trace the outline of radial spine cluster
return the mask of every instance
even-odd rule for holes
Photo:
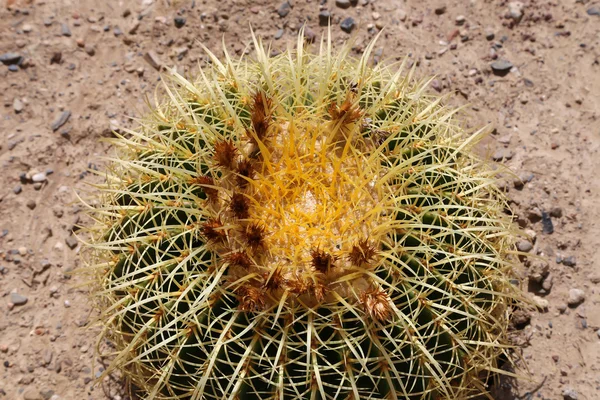
[[[98,347],[111,362],[106,374],[117,369],[126,374],[140,395],[147,399],[424,399],[468,399],[486,392],[486,379],[499,371],[500,360],[509,358],[507,331],[509,313],[520,294],[510,283],[514,232],[504,213],[505,199],[495,187],[493,168],[473,155],[472,148],[482,132],[466,134],[440,99],[427,94],[427,84],[402,73],[402,66],[368,66],[373,43],[358,60],[351,57],[349,44],[336,53],[326,38],[314,54],[306,51],[300,34],[296,48],[271,58],[257,39],[253,58],[233,61],[225,51],[224,62],[216,57],[190,81],[173,71],[164,87],[164,99],[138,127],[113,140],[118,156],[109,160],[103,184],[95,185],[89,213],[95,221],[88,250],[94,284],[92,290],[103,328]]]

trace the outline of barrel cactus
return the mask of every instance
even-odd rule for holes
[[[98,349],[111,360],[107,373],[120,369],[145,399],[465,399],[484,394],[488,377],[501,371],[498,360],[509,358],[508,319],[520,292],[511,284],[514,231],[504,212],[506,201],[495,185],[494,167],[475,156],[472,148],[482,132],[465,134],[452,110],[427,91],[427,81],[416,81],[399,66],[369,65],[372,43],[360,58],[352,58],[350,45],[334,53],[329,38],[322,41],[318,51],[309,52],[300,36],[296,48],[270,58],[260,40],[254,39],[255,55],[233,61],[226,51],[223,61],[208,51],[212,62],[189,81],[174,71],[164,78],[164,97],[136,130],[126,131],[112,141],[118,154],[108,162],[103,184],[96,185],[90,213],[95,221],[88,247],[94,279],[93,293],[103,327]]]

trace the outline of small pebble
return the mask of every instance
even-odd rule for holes
[[[503,76],[507,74],[512,69],[513,65],[512,63],[506,60],[499,60],[492,62],[490,66],[494,74],[498,75],[499,76]]]
[[[291,7],[290,3],[286,1],[279,6],[277,10],[278,15],[282,18],[286,17],[290,12],[291,11]]]
[[[319,25],[322,26],[328,26],[329,22],[330,22],[331,14],[329,11],[325,10],[320,12],[319,12],[318,16],[319,20]]]
[[[17,306],[26,304],[28,300],[29,299],[25,296],[15,292],[12,292],[10,295],[10,302],[15,305]]]
[[[52,122],[51,127],[52,131],[56,131],[64,125],[69,119],[71,115],[71,111],[65,110],[67,111],[64,111]]]
[[[20,185],[18,185],[13,188],[13,193],[16,194],[20,194],[22,191],[22,186]]]
[[[20,54],[16,53],[9,52],[7,53],[3,53],[0,57],[0,62],[4,64],[5,65],[10,65],[17,64],[22,61],[22,57]]]
[[[517,242],[517,249],[522,252],[527,252],[531,251],[533,247],[532,243],[527,240],[521,240]]]
[[[46,174],[42,172],[38,173],[37,173],[32,176],[31,179],[34,182],[45,182],[47,179]]]
[[[340,27],[344,32],[348,33],[351,33],[355,27],[355,22],[353,18],[351,17],[349,17],[345,19],[340,23]]]
[[[36,202],[32,199],[31,199],[27,201],[26,206],[30,209],[32,210],[36,208]]]
[[[72,36],[72,34],[69,27],[66,23],[62,23],[61,26],[61,32],[62,36],[64,36],[68,37]]]
[[[284,30],[282,29],[278,29],[276,33],[274,34],[274,38],[275,40],[279,40],[283,35],[284,34]]]
[[[73,248],[77,247],[78,243],[77,239],[73,236],[70,236],[65,239],[65,242],[70,249],[75,249]]]
[[[567,388],[563,390],[562,395],[564,400],[578,400],[578,395],[576,391],[570,388]]]
[[[15,113],[19,114],[18,113],[22,112],[23,108],[23,103],[19,98],[15,98],[13,101],[13,108],[15,112]]]
[[[567,302],[568,306],[575,307],[585,301],[585,294],[583,290],[575,288],[569,290],[569,294]]]
[[[182,28],[186,23],[186,18],[179,16],[174,18],[174,24],[177,29]]]
[[[587,10],[587,14],[591,16],[600,16],[600,7],[592,7],[588,9]]]
[[[542,211],[541,213],[542,225],[542,232],[545,234],[552,234],[554,231],[554,229],[552,221],[550,217],[546,212]]]
[[[466,20],[465,16],[461,15],[460,15],[456,17],[455,20],[456,25],[460,25],[459,26],[464,24]]]
[[[144,59],[154,68],[159,71],[162,65],[162,62],[156,52],[152,50],[150,50],[144,55]]]
[[[520,22],[523,16],[523,13],[524,5],[522,2],[518,1],[513,1],[508,3],[508,11],[509,15],[516,23]]]
[[[84,51],[90,56],[94,56],[96,52],[95,47],[94,45],[90,44],[85,44]]]
[[[576,257],[574,256],[569,256],[562,259],[562,264],[569,267],[575,267],[576,265]]]
[[[500,148],[496,150],[496,152],[492,155],[492,159],[495,161],[499,161],[508,160],[512,159],[513,155],[513,151],[507,148]]]
[[[340,8],[345,9],[349,8],[351,5],[350,0],[336,0],[335,2],[336,6]]]
[[[436,15],[442,15],[447,11],[447,7],[446,5],[443,5],[436,7],[434,11]]]

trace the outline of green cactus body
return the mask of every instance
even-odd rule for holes
[[[349,46],[335,55],[326,40],[317,55],[305,53],[300,40],[296,49],[268,59],[260,42],[256,41],[256,61],[214,61],[193,83],[173,72],[165,101],[139,129],[115,140],[120,156],[112,162],[99,200],[90,213],[97,222],[90,248],[95,265],[95,293],[105,337],[116,345],[109,370],[121,369],[147,399],[468,399],[486,391],[481,377],[498,371],[498,359],[509,352],[506,335],[508,314],[518,295],[510,283],[511,223],[501,214],[506,202],[494,186],[492,170],[471,153],[475,136],[468,136],[453,122],[453,113],[424,92],[425,86],[385,66],[366,67],[371,47],[360,60],[349,58]]]

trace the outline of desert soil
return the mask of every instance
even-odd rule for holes
[[[600,95],[600,3],[583,0],[524,0],[521,5],[501,0],[357,0],[296,0],[288,2],[261,0],[3,0],[0,11],[0,89],[3,106],[0,110],[0,399],[127,399],[118,377],[95,386],[94,379],[102,370],[102,363],[93,355],[97,333],[84,279],[70,273],[83,265],[77,257],[81,246],[75,238],[84,213],[74,194],[95,180],[87,170],[103,167],[101,157],[111,155],[111,147],[101,141],[117,128],[135,126],[134,118],[143,116],[160,82],[160,70],[169,67],[190,75],[208,60],[201,44],[221,55],[222,40],[233,54],[251,53],[250,26],[279,52],[294,43],[297,30],[306,23],[308,39],[322,37],[329,17],[335,45],[354,37],[356,55],[384,27],[376,48],[375,61],[397,61],[406,56],[420,78],[435,75],[430,91],[449,95],[449,104],[466,106],[462,116],[468,129],[490,124],[494,130],[481,149],[513,171],[499,183],[507,190],[516,221],[531,236],[519,244],[523,286],[539,309],[517,315],[515,336],[530,372],[529,378],[503,384],[500,399],[600,399],[600,258],[596,252],[600,247]]]

